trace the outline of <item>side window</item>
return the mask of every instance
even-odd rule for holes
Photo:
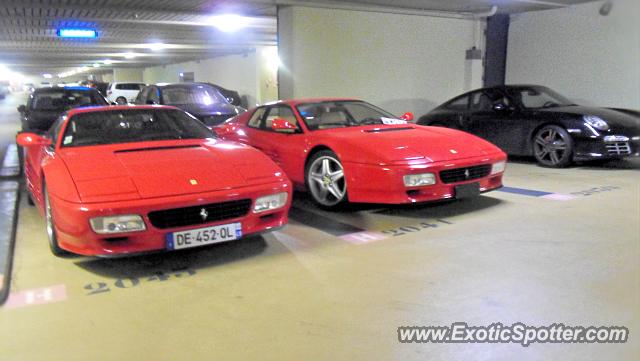
[[[261,122],[266,111],[266,108],[262,107],[264,108],[258,108],[252,115],[247,124],[247,126],[254,128],[259,128],[257,129],[263,128]]]
[[[464,96],[457,99],[455,99],[448,104],[447,104],[446,108],[449,109],[457,111],[465,111],[468,109],[469,97],[470,96]]]
[[[145,104],[146,94],[148,93],[149,87],[146,87],[141,90],[137,96],[135,102],[135,104],[142,105],[140,104]]]
[[[149,92],[148,94],[147,101],[151,100],[152,101],[156,104],[160,104],[160,99],[159,90],[156,88],[158,87],[150,87],[148,91]]]
[[[51,127],[47,132],[47,137],[52,140],[52,146],[55,147],[57,140],[58,136],[66,118],[66,117],[67,116],[63,115],[59,117],[58,117],[54,123]]]
[[[297,120],[291,108],[287,106],[274,106],[269,109],[266,119],[263,126],[267,130],[271,130],[271,125],[273,120],[279,118],[285,119],[285,120],[299,128]]]
[[[494,104],[501,103],[509,107],[509,100],[502,94],[494,90],[488,90],[471,94],[471,100],[470,109],[473,111],[493,111]]]
[[[471,95],[470,111],[492,111],[492,101],[488,94],[484,92],[477,92],[472,94]]]

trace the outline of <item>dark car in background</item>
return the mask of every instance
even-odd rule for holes
[[[491,87],[472,91],[454,98],[439,106],[419,119],[417,123],[423,125],[440,126],[463,130],[488,140],[501,148],[510,155],[534,156],[540,165],[552,167],[561,167],[569,165],[573,161],[620,158],[640,155],[640,113],[633,110],[579,106],[547,87],[535,85],[508,85]]]
[[[237,91],[224,88],[218,85],[210,83],[206,83],[216,88],[227,100],[227,101],[233,105],[240,107],[247,108],[247,104],[243,104],[243,101],[240,95]]]
[[[46,132],[58,117],[66,111],[73,108],[89,106],[105,106],[109,104],[99,91],[93,88],[85,87],[51,87],[49,88],[40,88],[35,90],[30,94],[26,105],[21,105],[17,108],[21,115],[22,131],[26,131],[38,133]]]
[[[147,105],[154,104],[175,106],[188,112],[208,126],[215,126],[221,124],[226,120],[245,111],[244,108],[231,104],[216,88],[209,84],[205,83],[169,83],[165,84],[157,84],[147,86],[141,90],[136,99],[135,104],[141,105],[146,103]]]

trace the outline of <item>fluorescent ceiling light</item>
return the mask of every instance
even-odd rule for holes
[[[46,79],[50,79],[52,78],[52,74],[48,73],[44,73],[43,72],[42,77]]]
[[[211,24],[217,28],[221,31],[226,32],[234,32],[238,30],[247,26],[249,22],[249,18],[237,15],[231,14],[224,15],[211,16]]]
[[[98,34],[96,30],[92,29],[82,29],[66,28],[62,28],[57,30],[57,36],[64,38],[97,38]]]
[[[92,65],[95,69],[96,68],[100,67],[100,64],[99,63],[95,63]]]
[[[122,56],[126,59],[132,59],[136,57],[137,55],[137,54],[130,52],[126,52],[128,53],[123,53]]]
[[[101,62],[106,65],[110,65],[113,64],[113,61],[109,59],[106,59]]]
[[[159,42],[154,42],[156,43],[151,43],[147,44],[148,49],[155,51],[161,50],[165,49],[166,45],[166,44]]]

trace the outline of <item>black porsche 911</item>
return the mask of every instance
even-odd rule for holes
[[[417,124],[448,127],[463,130],[483,138],[495,144],[511,155],[534,156],[541,165],[552,167],[561,167],[569,165],[573,161],[616,158],[640,155],[640,112],[634,110],[591,107],[576,105],[561,95],[546,87],[534,85],[508,85],[491,87],[472,91],[454,98],[419,118]]]

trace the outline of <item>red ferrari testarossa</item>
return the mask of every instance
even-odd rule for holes
[[[190,115],[176,108],[157,106],[113,106],[74,109],[59,118],[46,135],[23,133],[17,135],[17,142],[26,149],[25,174],[30,200],[36,204],[44,216],[51,250],[58,255],[67,251],[84,255],[104,256],[186,248],[233,240],[286,225],[291,196],[291,184],[281,169],[262,153],[246,145],[219,140],[207,127]]]
[[[232,118],[215,129],[222,138],[248,144],[261,150],[272,159],[285,171],[296,187],[308,190],[319,205],[330,208],[348,201],[353,202],[396,204],[431,201],[452,198],[466,198],[501,187],[506,161],[506,154],[493,144],[467,133],[446,128],[422,126],[411,123],[412,114],[408,113],[399,118],[366,102],[352,99],[308,99],[281,101],[260,106]]]

